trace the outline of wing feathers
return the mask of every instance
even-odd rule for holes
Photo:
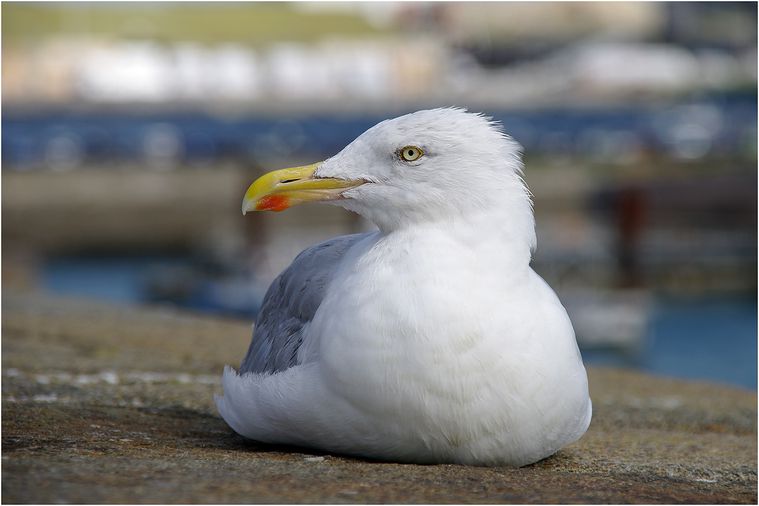
[[[266,294],[261,309],[257,318],[252,341],[248,351],[240,367],[240,374],[249,372],[260,373],[275,373],[285,370],[298,364],[298,351],[303,343],[306,324],[312,320],[323,299],[333,273],[346,251],[367,234],[354,234],[334,238],[306,249],[297,256],[290,266],[286,269],[273,281]]]

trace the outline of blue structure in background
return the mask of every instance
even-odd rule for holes
[[[257,164],[257,154],[264,152],[274,156],[285,157],[301,154],[328,156],[337,152],[358,135],[386,117],[376,114],[282,116],[276,115],[225,117],[202,112],[157,112],[145,113],[121,110],[110,112],[46,111],[5,110],[3,114],[2,159],[4,168],[21,170],[44,165],[47,154],[62,146],[82,164],[100,164],[105,161],[139,162],[149,155],[151,138],[159,137],[177,145],[176,163],[205,163],[229,160],[250,164]],[[590,156],[608,154],[621,147],[607,144],[627,140],[649,151],[670,155],[687,154],[688,143],[701,143],[695,154],[730,155],[746,151],[746,144],[756,142],[757,100],[755,94],[735,94],[727,96],[704,97],[660,106],[620,106],[600,108],[559,108],[534,110],[485,111],[504,123],[507,131],[531,153]],[[708,127],[695,130],[682,127],[706,122]],[[593,152],[606,149],[606,154]]]

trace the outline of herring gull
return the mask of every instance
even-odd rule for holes
[[[239,435],[262,442],[297,445],[339,453],[400,462],[522,466],[547,457],[584,435],[592,415],[586,374],[567,313],[550,286],[529,266],[536,239],[530,193],[522,178],[521,147],[488,117],[455,108],[420,111],[376,124],[331,158],[317,164],[273,171],[256,180],[245,193],[242,210],[282,210],[297,204],[314,201],[327,202],[360,214],[378,226],[374,232],[337,237],[304,250],[270,285],[257,319],[253,339],[238,372],[227,366],[223,376],[224,395],[215,398],[221,416]]]

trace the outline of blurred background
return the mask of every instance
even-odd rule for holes
[[[249,183],[264,171],[325,159],[379,120],[423,108],[454,105],[493,115],[525,147],[526,179],[534,194],[539,243],[533,266],[555,288],[572,317],[586,362],[629,367],[664,375],[722,382],[753,389],[757,386],[757,3],[470,3],[2,3],[2,284],[4,290],[31,290],[131,304],[163,304],[233,318],[253,319],[268,285],[302,248],[334,235],[372,229],[362,218],[329,206],[303,206],[281,213],[240,214],[240,200]]]

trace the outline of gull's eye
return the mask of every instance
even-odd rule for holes
[[[419,147],[413,146],[406,146],[401,149],[399,153],[402,160],[409,162],[415,161],[422,157],[424,153]]]

